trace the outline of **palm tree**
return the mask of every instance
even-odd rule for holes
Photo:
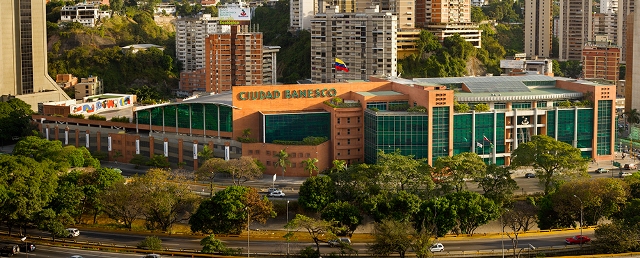
[[[346,170],[347,166],[346,165],[346,161],[342,160],[333,160],[332,165],[333,163],[333,166],[330,171],[333,173],[334,172],[341,172],[345,170]]]
[[[632,124],[636,124],[640,123],[640,111],[639,113],[637,109],[633,109],[624,113],[624,114],[626,117],[628,123]]]
[[[288,166],[291,166],[291,162],[289,160],[289,156],[287,152],[283,149],[273,156],[278,158],[278,161],[274,163],[274,167],[282,167],[283,174],[283,178],[286,171],[286,167]]]
[[[304,169],[310,173],[310,176],[313,176],[313,172],[318,170],[318,168],[315,164],[319,161],[318,160],[317,158],[308,158],[307,160],[303,160],[302,163],[304,163]]]
[[[214,156],[214,152],[213,151],[208,145],[204,145],[203,150],[196,155],[201,158],[204,161],[206,161]]]

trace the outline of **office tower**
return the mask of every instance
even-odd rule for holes
[[[632,13],[634,10],[634,4],[635,0],[619,0],[618,7],[619,12],[616,18],[619,25],[617,27],[617,36],[618,40],[616,43],[617,45],[622,46],[622,51],[621,62],[626,63],[627,51],[626,47],[627,42],[627,38],[631,33],[632,28],[627,28],[627,21],[633,19]]]
[[[312,26],[311,33],[311,80],[316,83],[326,83],[349,80],[367,80],[372,75],[381,75],[396,76],[397,70],[397,17],[390,12],[380,12],[378,7],[366,8],[365,13],[339,13],[338,8],[328,9],[326,13],[316,15],[311,21]],[[336,57],[344,62],[350,71],[336,71],[335,66]]]
[[[552,44],[551,33],[552,0],[532,0],[530,1],[525,1],[524,42],[525,53],[530,57],[536,56],[546,58],[550,57]]]
[[[38,110],[38,104],[53,101],[70,100],[64,92],[48,74],[47,55],[47,50],[45,3],[40,0],[1,0],[0,5],[0,10],[4,10],[0,16],[0,50],[0,91],[1,99],[5,101],[14,96],[30,104],[33,110]]]
[[[560,1],[560,14],[558,35],[559,45],[559,60],[581,60],[583,45],[589,41],[593,40],[592,11],[592,1],[588,0],[567,0],[565,1]]]

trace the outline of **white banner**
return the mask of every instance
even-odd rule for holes
[[[135,143],[136,154],[140,154],[140,142],[138,138],[137,140],[136,138]]]
[[[49,140],[49,128],[47,128],[49,127],[45,128],[45,135],[47,140]]]
[[[68,134],[69,134],[68,130],[65,130],[65,145],[68,145]]]
[[[198,145],[199,144],[195,143],[193,145],[193,159],[196,160],[198,159]]]
[[[111,136],[108,136],[108,151],[112,151],[112,140]]]
[[[230,150],[229,146],[225,146],[225,160],[228,161],[229,159],[229,154],[230,156],[229,151]]]
[[[85,137],[86,141],[85,147],[88,149],[90,145],[90,142],[89,133],[85,133]]]
[[[273,182],[277,181],[276,180],[276,174],[274,174],[273,177]]]
[[[168,157],[168,142],[164,142],[164,157]]]

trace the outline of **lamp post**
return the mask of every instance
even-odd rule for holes
[[[583,238],[583,203],[581,199],[576,195],[572,195],[580,201],[580,234],[581,238],[580,239],[580,245],[582,248],[583,241],[582,236]]]
[[[436,241],[438,238],[438,232],[437,215],[437,208],[438,198],[435,198],[434,209],[434,219],[435,231],[435,235]]]
[[[245,209],[247,212],[247,257],[250,257],[250,211],[249,207],[245,207]]]
[[[289,220],[289,202],[291,201],[287,200],[286,215],[287,220],[287,224],[288,226]],[[289,250],[290,244],[289,239],[287,239],[287,257],[289,257],[289,252],[290,248]],[[287,235],[289,232],[289,228],[287,227]]]
[[[27,239],[26,235],[25,237],[23,237],[22,236],[21,241],[25,243],[25,251],[27,255],[27,258],[28,258],[29,254],[28,244],[26,240],[27,240]]]

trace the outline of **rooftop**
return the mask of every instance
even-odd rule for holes
[[[403,95],[403,94],[398,92],[392,91],[379,91],[365,92],[359,91],[361,92],[355,92],[358,94],[367,97],[386,96],[392,96]]]

